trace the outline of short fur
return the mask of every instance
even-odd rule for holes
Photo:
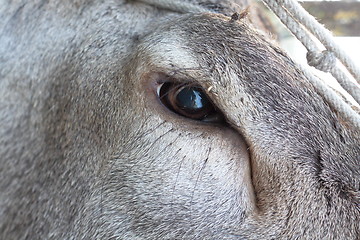
[[[133,1],[11,1],[1,0],[0,6],[0,239],[360,239],[360,199],[359,132],[341,119],[315,91],[304,76],[284,53],[243,18],[237,20],[220,14],[178,14]],[[197,84],[208,90],[208,95],[225,116],[226,124],[215,124],[187,119],[172,112],[162,105],[156,93],[157,83],[170,78],[176,81]],[[221,4],[214,0],[203,5],[222,11]]]

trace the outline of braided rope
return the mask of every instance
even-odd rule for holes
[[[356,82],[351,81],[347,75],[337,65],[337,61],[336,57],[342,62],[348,71],[352,74],[356,81],[360,82],[360,71],[351,60],[344,52],[334,41],[331,33],[320,24],[299,4],[293,0],[262,0],[271,10],[295,36],[305,47],[308,51],[307,58],[309,66],[313,66],[322,71],[326,72],[330,72],[345,91],[349,93],[358,104],[360,104],[360,88]],[[328,102],[331,105],[342,114],[345,118],[354,123],[355,126],[359,127],[360,117],[358,113],[353,110],[350,106],[346,107],[344,106],[345,102],[334,93],[332,89],[326,88],[317,82],[321,81],[308,71],[303,68],[303,71],[314,86]],[[320,51],[317,45],[318,45],[311,37],[310,32],[316,37],[327,50]]]
[[[322,25],[311,15],[295,0],[277,0],[278,5],[282,4],[284,8],[287,8],[290,13],[294,16],[294,18],[301,22],[303,26],[304,26],[324,45],[326,49],[334,53],[335,55],[349,71],[360,85],[360,69],[348,56],[336,43],[330,31],[328,30]]]
[[[326,72],[330,72],[343,88],[353,97],[356,102],[360,104],[360,100],[359,87],[349,79],[343,71],[338,68],[336,62],[336,58],[339,54],[338,50],[336,56],[334,51],[328,50],[322,51],[317,47],[317,43],[313,40],[312,40],[310,35],[302,25],[298,19],[293,19],[288,10],[278,4],[282,1],[267,0],[263,0],[268,6],[279,18],[286,26],[306,48],[308,51],[307,60],[308,58],[308,64],[322,71]],[[348,59],[347,64],[354,65],[348,57],[346,57],[346,54],[342,52],[341,54],[343,59]],[[353,65],[350,69],[351,69],[356,73],[356,69]],[[332,42],[334,40],[327,40]],[[326,29],[323,31],[328,32]],[[328,37],[332,39],[332,36]],[[322,26],[318,23],[322,28]]]
[[[339,114],[341,114],[343,117],[354,125],[354,127],[360,129],[360,116],[352,109],[350,105],[343,101],[337,93],[336,93],[330,88],[321,80],[305,67],[300,65],[296,66],[303,72],[306,77],[311,83],[315,88],[320,95],[325,99],[332,108],[337,110]]]

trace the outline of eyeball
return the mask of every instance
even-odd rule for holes
[[[160,85],[158,89],[158,95],[162,103],[168,108],[172,111],[180,115],[191,119],[204,121],[209,122],[218,122],[222,121],[222,114],[218,111],[209,98],[202,87],[194,85],[167,82]]]

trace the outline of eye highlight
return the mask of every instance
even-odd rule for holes
[[[222,114],[218,111],[216,109],[202,87],[194,85],[188,84],[182,84],[169,82],[165,82],[160,85],[158,91],[158,95],[162,103],[168,108],[172,111],[178,114],[191,119],[204,121],[207,122],[221,122],[223,119]]]

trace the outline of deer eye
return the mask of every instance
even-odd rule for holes
[[[163,104],[168,108],[174,112],[178,114],[192,119],[204,121],[209,122],[218,122],[222,121],[222,115],[216,109],[206,94],[203,88],[199,86],[187,85],[167,82],[160,85],[158,92],[160,98]]]

